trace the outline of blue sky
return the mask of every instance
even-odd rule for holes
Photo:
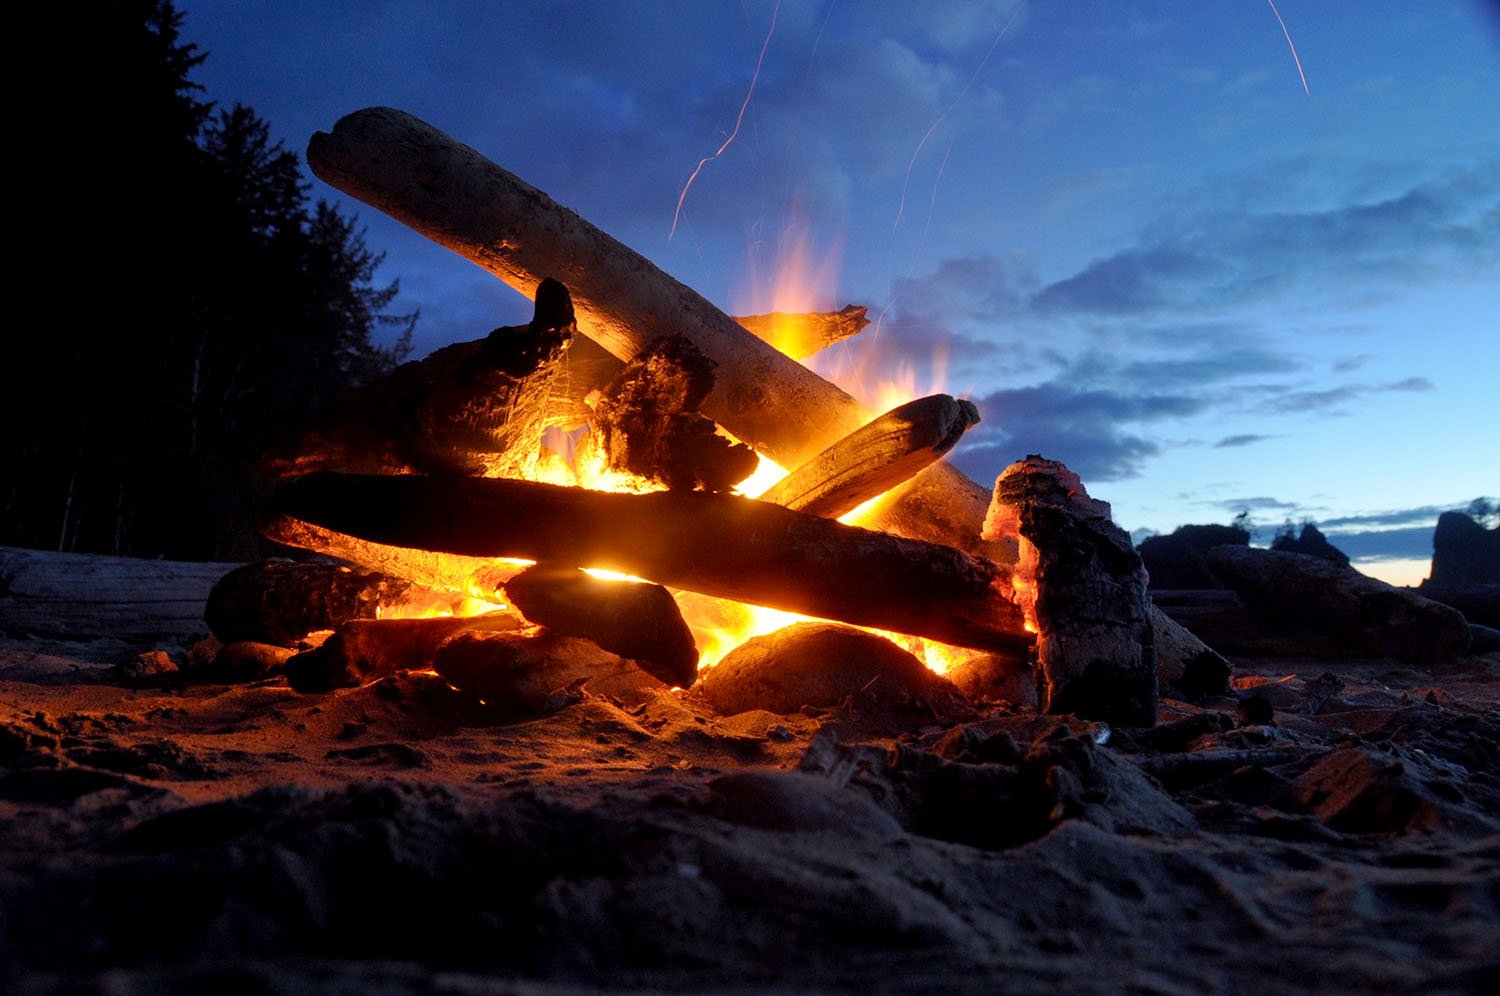
[[[1277,5],[1302,67],[1266,0],[1158,3],[853,0],[707,2],[365,3],[184,0],[185,36],[210,54],[197,74],[211,100],[251,104],[294,151],[349,110],[386,103],[424,118],[565,203],[734,314],[777,305],[774,278],[802,248],[812,251],[800,307],[868,304],[880,323],[818,363],[837,376],[909,374],[917,386],[971,396],[985,417],[953,458],[982,483],[1030,451],[1069,462],[1126,528],[1166,530],[1187,522],[1225,522],[1243,508],[1267,527],[1311,517],[1373,572],[1411,583],[1423,576],[1437,512],[1500,493],[1500,444],[1494,418],[1500,306],[1500,12],[1483,0],[1434,4],[1282,0]],[[404,292],[397,306],[420,309],[418,353],[525,318],[529,306],[494,278],[359,204],[350,201]]]

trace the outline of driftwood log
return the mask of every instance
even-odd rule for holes
[[[530,297],[543,277],[560,278],[572,291],[580,331],[622,359],[630,359],[663,334],[684,335],[717,364],[717,382],[702,411],[742,440],[786,466],[798,467],[868,421],[874,413],[842,391],[750,333],[708,301],[535,188],[419,119],[392,108],[370,108],[342,117],[331,132],[314,134],[307,151],[309,167],[320,179],[381,210],[492,273]],[[895,534],[938,541],[1003,559],[980,538],[979,530],[988,498],[985,490],[946,464],[936,464],[911,481],[881,513],[877,526]]]
[[[994,499],[984,526],[987,537],[1018,536],[1020,540],[1019,591],[1023,604],[1030,602],[1034,611],[1042,709],[1133,726],[1152,726],[1156,720],[1157,682],[1150,605],[1143,566],[1125,531],[1111,522],[1108,504],[1090,498],[1077,476],[1060,463],[1033,455],[1008,467],[997,480]]]
[[[204,607],[213,586],[235,565],[219,563],[187,563],[0,547],[0,636],[83,642],[101,640],[136,646],[159,642],[189,644],[205,634]]]
[[[1423,667],[1451,666],[1466,650],[1471,639],[1468,622],[1458,610],[1367,576],[1350,567],[1313,556],[1238,546],[1216,546],[1208,552],[1209,567],[1243,599],[1263,623],[1275,626],[1306,626],[1337,634],[1345,644],[1376,656],[1391,656]]]
[[[533,320],[528,325],[496,328],[484,340],[450,345],[423,359],[403,364],[390,374],[348,394],[315,428],[265,460],[268,473],[286,477],[324,469],[366,473],[447,473],[480,476],[530,476],[538,458],[550,395],[575,331],[574,313],[568,290],[556,280],[544,280],[537,287]]]
[[[548,633],[465,631],[454,636],[437,648],[432,667],[451,684],[508,717],[535,716],[555,712],[591,694],[613,697],[628,705],[637,704],[667,690],[667,686],[632,663],[602,649],[589,640]]]
[[[950,450],[968,429],[980,420],[978,410],[971,402],[939,394],[909,402],[886,413],[851,433],[793,471],[758,497],[762,500],[827,518],[836,518],[906,481]]]
[[[1018,606],[1012,601],[1008,570],[955,549],[853,527],[754,500],[704,492],[617,494],[513,480],[323,474],[301,478],[276,495],[266,532],[283,543],[306,523],[380,543],[476,556],[514,557],[552,564],[615,570],[678,588],[819,617],[927,637],[958,645],[1015,652],[1031,645]]]

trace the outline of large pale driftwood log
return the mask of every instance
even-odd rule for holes
[[[1077,476],[1060,463],[1033,455],[1008,467],[996,482],[994,500],[985,523],[986,536],[1019,535],[1021,555],[1016,578],[1023,580],[1022,602],[1031,602],[1034,611],[1042,709],[1133,726],[1152,726],[1156,720],[1157,682],[1150,603],[1146,593],[1146,573],[1126,533],[1111,522],[1108,504],[1090,498]]]
[[[331,132],[314,134],[308,149],[308,163],[317,177],[381,210],[486,269],[530,297],[543,276],[557,277],[572,290],[580,331],[623,359],[631,358],[662,334],[686,336],[717,364],[717,384],[703,406],[704,413],[784,466],[799,466],[868,421],[874,412],[741,327],[732,318],[625,246],[473,150],[407,113],[388,108],[369,108],[341,118]],[[985,490],[945,464],[936,464],[914,479],[880,514],[879,527],[903,535],[945,542],[970,551],[994,553],[978,535],[988,496]]]
[[[550,396],[575,330],[573,309],[567,288],[553,279],[538,285],[534,317],[528,325],[496,328],[482,341],[450,345],[421,360],[405,363],[389,374],[349,394],[310,431],[265,460],[269,473],[286,476],[324,470],[370,473],[452,473],[479,476],[530,476],[537,460]]]
[[[205,634],[204,607],[212,587],[237,564],[172,562],[0,547],[0,636],[65,641],[112,640],[131,645],[146,645],[156,642],[187,643]]]
[[[1468,647],[1471,637],[1467,620],[1457,610],[1369,577],[1346,565],[1302,554],[1228,545],[1211,548],[1208,555],[1209,567],[1235,591],[1266,625],[1277,626],[1306,626],[1339,636],[1353,652],[1396,657],[1414,664],[1431,667],[1452,664]]]
[[[760,496],[762,500],[823,517],[836,518],[907,480],[945,454],[980,417],[973,403],[946,395],[934,395],[903,404],[861,427],[801,466]]]
[[[381,543],[469,555],[517,557],[551,564],[612,569],[674,587],[799,613],[932,638],[963,646],[1013,651],[1031,644],[1018,608],[1011,599],[1008,570],[953,548],[852,527],[754,500],[702,492],[662,492],[642,495],[616,494],[512,480],[314,474],[292,483],[274,499],[273,516],[292,518]],[[273,524],[273,533],[281,540],[289,531]]]

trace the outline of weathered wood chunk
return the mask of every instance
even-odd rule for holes
[[[714,385],[713,362],[684,337],[662,337],[624,367],[598,397],[585,446],[597,448],[608,467],[660,483],[673,490],[728,491],[754,471],[759,461],[753,450],[718,433],[716,425],[698,411]]]
[[[1155,722],[1158,692],[1150,601],[1146,592],[1146,572],[1125,531],[1111,522],[1109,504],[1090,498],[1078,477],[1062,464],[1033,455],[1010,466],[999,476],[983,532],[988,539],[1019,536],[1021,556],[1017,569],[1018,593],[1033,606],[1042,709],[1133,726],[1151,726]]]
[[[209,593],[204,613],[209,629],[225,645],[247,640],[267,644],[289,645],[312,631],[334,629],[350,620],[375,618],[378,606],[402,599],[412,587],[411,583],[374,572],[331,564],[265,561],[241,566],[224,575]]]
[[[531,622],[559,634],[587,639],[605,650],[636,662],[643,670],[671,686],[688,687],[696,680],[699,655],[693,636],[670,592],[659,584],[596,578],[576,569],[536,565],[513,578],[504,586],[507,599]]]

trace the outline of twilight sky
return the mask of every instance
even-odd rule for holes
[[[866,304],[880,323],[816,364],[856,393],[888,379],[974,398],[985,419],[955,451],[954,462],[984,484],[1029,451],[1066,461],[1132,531],[1227,520],[1243,509],[1266,528],[1310,517],[1367,572],[1406,584],[1425,576],[1436,515],[1500,490],[1500,436],[1494,415],[1500,353],[1500,6],[1490,0],[1425,3],[1341,0],[1067,3],[1009,0],[639,0],[632,2],[385,2],[181,0],[185,37],[210,54],[195,75],[212,101],[250,104],[293,151],[348,111],[383,103],[422,117],[555,197],[734,314]],[[313,191],[358,213],[403,291],[398,309],[421,308],[416,354],[529,317],[529,303],[478,268],[315,180]]]

